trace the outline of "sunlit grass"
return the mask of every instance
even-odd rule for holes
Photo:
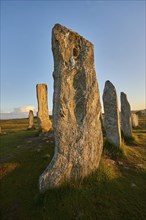
[[[0,166],[0,180],[2,178],[17,168],[19,165],[18,163],[5,163],[1,165]]]
[[[5,174],[1,180],[1,189],[0,206],[2,215],[2,219],[39,220],[114,220],[145,220],[146,216],[146,211],[145,207],[146,201],[146,187],[145,180],[146,182],[145,134],[137,130],[134,133],[135,139],[138,145],[136,147],[134,142],[129,146],[122,142],[121,148],[116,148],[106,143],[105,144],[103,153],[98,170],[87,177],[78,181],[67,182],[58,188],[54,189],[50,189],[43,194],[39,192],[38,181],[40,175],[51,161],[54,153],[54,141],[43,140],[44,136],[38,136],[38,130],[28,131],[22,126],[22,131],[12,133],[11,130],[5,135],[1,135],[1,148],[0,152],[2,165],[9,164],[5,170],[10,171]],[[13,127],[15,127],[15,121],[13,121]],[[7,132],[9,128],[7,123]],[[13,166],[14,164],[19,166]]]

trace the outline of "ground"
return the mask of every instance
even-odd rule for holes
[[[103,153],[99,168],[95,173],[84,179],[77,182],[66,183],[59,188],[49,190],[43,194],[39,193],[38,181],[39,177],[51,160],[54,153],[54,144],[53,131],[50,131],[48,135],[39,135],[35,118],[35,130],[27,130],[28,123],[28,119],[10,120],[1,120],[2,133],[0,137],[0,177],[1,181],[0,196],[1,220],[36,220],[142,220],[146,219],[146,159],[145,155],[146,145],[146,117],[140,117],[140,127],[133,131],[133,139],[124,141],[120,152],[105,144]]]

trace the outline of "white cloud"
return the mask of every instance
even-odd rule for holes
[[[29,110],[32,110],[34,114],[34,116],[36,116],[37,110],[38,109],[34,106],[30,105],[26,106],[24,106],[13,108],[15,109],[11,112],[6,111],[2,111],[0,115],[0,119],[13,119],[24,118],[28,118]],[[49,114],[52,115],[52,111],[49,111]]]
[[[29,105],[27,106],[25,106],[14,108],[13,112],[5,113],[1,113],[0,118],[1,119],[8,119],[23,118],[27,118],[28,116],[29,110],[33,110],[34,115],[36,115],[37,110],[36,107]]]
[[[27,106],[26,106],[14,108],[14,112],[17,113],[25,113],[30,111],[28,110],[34,110],[32,111],[36,112],[36,108],[33,106],[29,105]]]

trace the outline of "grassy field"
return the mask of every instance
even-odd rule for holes
[[[140,118],[140,126],[133,131],[133,140],[127,140],[126,144],[123,143],[122,148],[120,152],[105,144],[102,157],[98,171],[83,180],[77,182],[67,183],[57,189],[49,190],[43,194],[40,194],[38,188],[38,180],[40,175],[49,163],[54,153],[54,139],[51,131],[48,136],[39,136],[36,123],[36,130],[27,130],[28,123],[28,119],[10,120],[5,120],[1,121],[1,125],[3,134],[0,137],[0,178],[1,182],[0,189],[0,207],[2,220],[41,220],[142,220],[146,219],[146,159],[145,155],[146,145],[146,117]]]

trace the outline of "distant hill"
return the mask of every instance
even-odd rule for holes
[[[142,116],[146,116],[146,109],[142,110],[132,110],[131,112]]]
[[[146,109],[142,110],[131,110],[131,113],[137,114],[141,116],[146,116]],[[104,117],[104,112],[102,114]]]

